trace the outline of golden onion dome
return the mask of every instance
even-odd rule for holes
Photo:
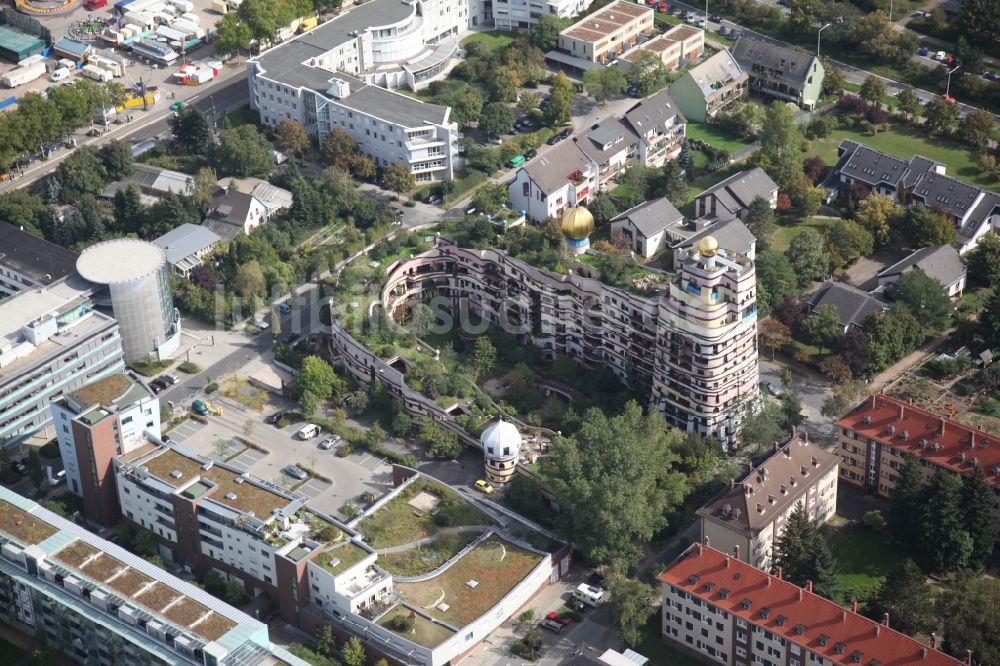
[[[567,238],[578,241],[586,239],[594,230],[594,219],[592,214],[584,207],[570,207],[564,211],[561,222],[561,227],[562,231]]]
[[[717,239],[709,234],[700,240],[697,247],[699,252],[702,256],[709,257],[713,256],[717,253],[719,246]]]

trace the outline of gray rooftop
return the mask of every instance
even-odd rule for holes
[[[952,245],[938,245],[917,250],[904,259],[878,273],[878,278],[887,278],[898,277],[911,270],[918,268],[945,287],[949,286],[957,282],[966,275],[966,267],[957,250]]]
[[[617,118],[608,118],[600,123],[593,125],[581,140],[574,137],[574,141],[578,141],[579,146],[596,164],[602,164],[611,157],[619,153],[628,147],[637,143],[638,137],[623,121]]]
[[[870,315],[885,309],[885,304],[866,292],[848,284],[837,282],[828,282],[810,297],[808,303],[813,310],[823,305],[829,304],[835,308],[841,321],[842,326],[861,326]]]
[[[59,280],[75,272],[77,253],[50,242],[5,222],[0,222],[0,266],[5,266],[21,274],[42,285],[47,285]]]
[[[167,261],[172,264],[176,264],[188,257],[206,250],[210,248],[220,240],[220,236],[206,227],[192,224],[184,223],[151,242],[166,251]]]
[[[749,207],[754,198],[759,196],[769,200],[773,193],[778,189],[777,185],[763,169],[758,167],[749,170],[739,172],[698,194],[696,198],[701,198],[708,195],[714,195],[724,207],[734,214],[741,209]]]
[[[522,167],[531,179],[546,195],[550,194],[566,184],[571,174],[589,168],[592,164],[574,141],[566,141],[557,145],[550,151]]]
[[[711,235],[718,241],[720,247],[732,253],[747,256],[756,241],[755,237],[741,220],[734,218],[708,225],[675,245],[674,248],[684,248],[696,245],[703,237]]]
[[[732,55],[728,49],[723,49],[695,67],[688,70],[685,75],[690,76],[701,89],[703,94],[707,98],[730,82],[747,78],[746,74]]]
[[[733,58],[748,72],[753,66],[757,66],[781,72],[783,78],[796,82],[801,82],[805,81],[816,56],[795,49],[781,46],[747,37],[741,37],[736,43],[732,50]]]
[[[670,226],[683,222],[683,216],[667,198],[663,197],[642,203],[620,214],[610,221],[614,222],[627,220],[636,228],[639,233],[648,238],[666,229]]]
[[[371,0],[363,4],[357,5],[318,27],[267,51],[254,59],[258,71],[268,78],[288,86],[306,88],[333,99],[328,92],[334,79],[346,81],[350,87],[350,93],[346,98],[335,100],[340,104],[398,125],[416,127],[426,124],[445,124],[451,110],[447,107],[425,103],[410,97],[368,84],[352,76],[319,68],[309,64],[313,58],[317,58],[345,43],[355,39],[359,33],[374,27],[401,22],[416,11],[414,6],[400,0]]]
[[[624,118],[634,131],[641,135],[656,127],[661,127],[672,118],[677,117],[678,124],[686,121],[683,115],[672,99],[668,90],[664,89],[650,97],[643,100],[636,104],[625,113]]]

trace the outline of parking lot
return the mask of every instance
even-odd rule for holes
[[[391,465],[363,451],[357,451],[345,457],[338,457],[339,444],[326,451],[317,448],[324,435],[302,440],[295,436],[304,423],[296,423],[280,428],[263,423],[263,415],[232,401],[218,399],[212,403],[224,407],[224,416],[208,416],[206,425],[190,419],[167,433],[171,440],[203,456],[225,462],[260,479],[282,487],[307,499],[311,507],[321,512],[337,515],[345,503],[352,499],[359,507],[365,506],[360,497],[370,492],[377,497],[391,489]],[[292,464],[314,471],[318,476],[329,478],[330,482],[314,477],[304,480],[295,479],[282,470]],[[236,438],[246,437],[244,429],[248,420],[254,423],[248,439],[267,452],[246,446]]]

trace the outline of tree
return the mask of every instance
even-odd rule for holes
[[[787,297],[793,297],[799,292],[796,273],[786,255],[776,250],[769,249],[757,254],[756,274],[758,290],[757,295],[758,310],[762,316],[767,316],[771,311],[771,304],[780,302]]]
[[[920,553],[930,571],[941,573],[948,573],[962,569],[968,564],[973,548],[972,536],[965,529],[961,504],[962,498],[962,480],[958,474],[938,468],[928,484],[920,522]]]
[[[556,16],[548,14],[541,14],[538,19],[537,23],[532,26],[529,33],[529,39],[530,43],[539,49],[544,52],[550,51],[556,47],[558,40],[559,33],[571,23],[571,19],[562,19]]]
[[[821,408],[822,416],[839,418],[857,404],[865,391],[865,382],[854,379],[849,379],[840,382],[835,386],[830,394],[825,400]]]
[[[619,67],[615,66],[601,67],[586,70],[583,75],[583,83],[585,90],[603,107],[609,98],[622,94],[627,85],[625,75]]]
[[[771,359],[774,360],[775,350],[783,347],[791,342],[791,332],[787,325],[773,318],[768,318],[759,322],[758,327],[758,333],[761,345],[771,350]]]
[[[436,423],[433,419],[428,417],[422,420],[419,437],[428,444],[431,455],[436,458],[449,460],[457,458],[462,450],[462,446],[455,432],[444,428]]]
[[[125,142],[118,140],[114,140],[102,146],[98,151],[99,157],[106,170],[109,179],[114,180],[119,180],[131,174],[133,169],[133,163],[131,147]]]
[[[15,189],[0,195],[0,218],[13,226],[22,227],[27,231],[37,236],[41,236],[40,227],[43,219],[48,212],[48,208],[43,200],[39,197],[31,194],[25,189]]]
[[[834,341],[842,332],[843,328],[838,311],[832,304],[823,304],[816,308],[803,322],[803,331],[812,343],[816,344],[822,350],[831,347]]]
[[[886,89],[885,84],[882,79],[875,75],[869,75],[864,81],[860,88],[859,96],[871,103],[879,104],[886,95]]]
[[[473,360],[478,377],[488,372],[494,365],[496,358],[496,350],[491,340],[486,336],[480,336],[476,341],[473,350]]]
[[[757,451],[767,448],[772,447],[774,443],[787,437],[787,434],[781,424],[782,415],[780,407],[772,402],[766,401],[762,409],[744,419],[741,432],[741,440],[744,446],[748,447],[750,451]]]
[[[324,625],[317,636],[316,641],[316,652],[321,655],[329,657],[333,654],[336,649],[336,639],[329,625]]]
[[[868,317],[862,327],[865,335],[869,351],[868,358],[869,369],[873,372],[878,372],[898,360],[917,347],[925,339],[925,330],[904,305],[900,308],[892,308],[888,313],[876,312]]]
[[[575,94],[573,83],[560,71],[554,76],[549,99],[549,104],[545,111],[545,121],[551,125],[560,125],[568,122],[571,114],[571,107]]]
[[[843,91],[846,80],[846,76],[842,69],[838,67],[826,67],[826,75],[823,82],[823,89],[826,94],[834,95],[838,95]]]
[[[838,382],[848,380],[853,377],[853,372],[850,367],[843,358],[837,354],[833,354],[824,359],[820,364],[820,371],[831,379]]]
[[[852,220],[837,220],[827,226],[824,232],[831,257],[831,263],[838,267],[846,265],[853,259],[870,255],[874,250],[874,236],[864,227]]]
[[[988,577],[970,577],[961,579],[952,587],[946,589],[936,602],[935,616],[941,619],[945,636],[944,649],[951,654],[964,659],[967,650],[971,650],[974,664],[1000,664],[1000,632],[996,631],[996,618],[1000,610],[1000,579]]]
[[[510,133],[515,121],[515,113],[508,105],[502,102],[492,102],[484,107],[479,123],[480,129],[489,137],[498,137],[504,134]]]
[[[274,135],[275,142],[280,151],[295,157],[299,157],[309,148],[310,142],[310,138],[304,127],[299,123],[288,118],[281,120],[275,130]]]
[[[336,373],[327,361],[317,356],[308,356],[303,361],[300,372],[296,379],[296,388],[301,393],[307,392],[321,400],[330,398],[342,392],[346,387],[345,383]]]
[[[84,146],[79,148],[61,163],[57,171],[58,177],[62,185],[61,196],[61,202],[76,204],[81,197],[86,194],[97,195],[104,189],[104,184],[107,180],[107,172],[94,146]]]
[[[913,315],[921,325],[935,333],[944,329],[949,323],[953,309],[950,299],[940,283],[929,277],[921,268],[915,268],[905,273],[898,279],[891,292],[893,297],[897,301],[905,304]]]
[[[799,394],[792,391],[785,390],[779,397],[779,406],[781,410],[781,424],[785,431],[790,431],[804,422],[805,418],[802,414],[801,400]]]
[[[761,129],[766,120],[766,109],[757,103],[741,102],[735,104],[720,112],[716,115],[715,122],[722,128],[740,140],[748,140],[756,136]]]
[[[202,112],[193,106],[188,106],[177,112],[173,124],[172,131],[175,142],[183,151],[193,155],[206,155],[211,141],[211,132],[207,120]]]
[[[925,112],[925,127],[934,132],[945,133],[951,130],[954,126],[957,120],[957,111],[956,104],[948,100],[938,97],[936,97],[927,104]]]
[[[975,249],[967,255],[968,271],[969,279],[983,286],[995,285],[1000,284],[1000,236],[995,232],[990,231],[983,235]],[[0,217],[4,217],[2,211],[0,211]]]
[[[787,28],[790,34],[801,34],[808,33],[814,30],[814,25],[819,19],[822,8],[822,4],[817,0],[789,0],[787,5],[789,13],[788,18]]]
[[[523,114],[528,115],[537,110],[539,102],[537,96],[530,92],[524,90],[518,98],[517,109]]]
[[[663,185],[663,191],[668,200],[679,203],[684,201],[687,196],[687,184],[682,171],[677,160],[670,160],[665,163],[661,169],[661,173]]]
[[[903,210],[887,195],[873,193],[860,200],[854,218],[857,223],[872,234],[876,246],[881,247],[887,244],[891,238],[892,228],[899,219]]]
[[[757,251],[762,252],[768,248],[770,236],[776,227],[774,212],[769,201],[756,195],[749,205],[747,214],[744,223],[757,240]]]
[[[656,595],[654,588],[639,580],[629,578],[620,572],[616,572],[609,578],[609,585],[611,592],[611,604],[612,616],[625,644],[634,647],[643,641],[645,626],[649,618],[655,611],[652,602]]]
[[[797,284],[800,288],[805,287],[815,280],[822,279],[827,273],[829,269],[829,254],[826,249],[824,240],[818,231],[808,226],[793,238],[786,253],[789,262],[796,275]]]
[[[995,46],[996,38],[1000,31],[1000,2],[996,0],[969,0],[961,5],[961,9],[955,22],[955,34],[961,35],[973,45],[989,48]],[[976,661],[985,661],[980,658]]]
[[[991,491],[986,479],[982,465],[976,465],[972,474],[963,477],[962,499],[961,504],[964,515],[964,527],[972,540],[973,548],[969,560],[970,569],[978,570],[985,565],[986,561],[992,554],[997,535],[997,530],[994,523],[992,510],[993,504]]]
[[[630,86],[634,86],[636,94],[640,97],[645,97],[650,95],[664,87],[667,81],[667,73],[662,60],[658,54],[648,50],[640,50],[631,61],[629,68],[625,75],[626,81]]]
[[[355,637],[351,637],[341,648],[341,653],[345,666],[365,666],[367,658],[366,652],[363,644],[359,638]]]
[[[330,166],[335,166],[345,171],[350,171],[351,159],[358,153],[358,145],[349,135],[339,128],[333,128],[323,141],[321,147],[322,156],[324,163]]]
[[[986,301],[978,319],[980,324],[979,328],[981,333],[986,341],[991,344],[1000,343],[1000,289],[994,289],[992,293]]]
[[[918,97],[912,86],[905,86],[897,93],[898,108],[908,117],[916,117],[920,112],[920,106]]]
[[[617,416],[609,417],[597,409],[590,409],[584,416],[580,428],[572,437],[559,439],[553,452],[543,459],[543,465],[561,510],[559,516],[566,533],[592,562],[635,562],[641,554],[634,542],[635,538],[649,539],[667,525],[669,514],[682,502],[686,489],[685,477],[674,469],[677,458],[675,450],[683,439],[682,432],[669,428],[656,411],[645,412],[635,401],[630,401]]]
[[[602,226],[606,224],[613,218],[618,215],[620,211],[615,201],[607,192],[601,191],[594,198],[588,206],[588,209],[595,219],[595,225]]]
[[[803,159],[803,173],[810,184],[818,183],[823,177],[826,171],[826,165],[822,158],[818,156],[811,156]]]
[[[926,583],[926,575],[912,559],[907,558],[892,566],[879,590],[870,603],[869,614],[872,619],[881,621],[885,613],[889,614],[891,627],[908,634],[928,633],[935,628],[937,623],[933,610],[933,602],[929,586]]]
[[[116,192],[112,203],[113,219],[112,231],[121,234],[136,233],[145,226],[146,212],[146,207],[142,204],[140,192],[133,183]]]
[[[782,578],[803,587],[807,581],[812,581],[814,593],[830,597],[836,584],[834,569],[834,562],[826,543],[815,524],[811,522],[801,501],[794,507],[787,520],[785,530],[775,544],[774,569],[782,568]]]
[[[267,0],[249,0],[240,4],[238,11],[239,18],[246,23],[250,30],[253,39],[263,42],[272,42],[276,32],[281,25],[278,4]]]
[[[921,205],[915,205],[905,210],[901,224],[906,238],[918,247],[928,247],[938,245],[949,245],[955,243],[956,233],[955,226],[944,213]]]
[[[238,267],[235,275],[234,284],[235,288],[242,298],[251,298],[264,296],[266,288],[266,280],[260,264],[257,260],[251,260]]]
[[[218,53],[231,53],[239,56],[240,50],[250,48],[253,35],[250,26],[240,18],[238,14],[234,12],[225,14],[219,21],[216,26],[217,35],[215,41],[215,45]]]
[[[28,474],[36,490],[41,489],[44,478],[44,474],[38,453],[35,448],[30,448],[28,452],[26,463]]]
[[[988,112],[980,110],[974,110],[959,122],[959,136],[965,141],[980,150],[985,148],[989,139],[995,135],[997,127],[992,115]]]
[[[274,158],[271,146],[266,137],[253,125],[249,124],[222,130],[219,134],[219,145],[215,152],[215,164],[221,175],[233,175],[239,177],[253,177],[266,178],[274,168]]]
[[[872,510],[866,512],[862,517],[861,522],[866,528],[876,533],[883,533],[887,526],[887,523],[880,510]]]
[[[415,178],[407,165],[400,163],[390,165],[383,170],[383,180],[386,187],[397,194],[397,195],[412,190],[416,184]]]
[[[786,103],[774,102],[767,110],[764,122],[759,133],[760,149],[755,158],[758,166],[764,168],[782,190],[788,190],[797,184],[802,175],[801,145],[803,138],[799,129],[795,122],[794,115]]]

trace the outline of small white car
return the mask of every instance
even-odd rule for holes
[[[50,76],[50,81],[57,82],[65,80],[69,78],[71,73],[69,69],[65,67],[60,67],[52,72]]]
[[[947,56],[947,55],[945,51],[939,51],[934,54],[933,60],[938,61],[944,61]]]

